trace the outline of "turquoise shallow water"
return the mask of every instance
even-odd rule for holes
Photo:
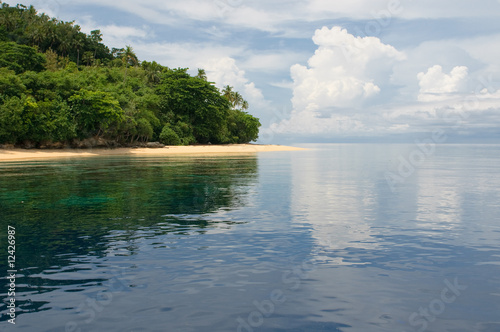
[[[0,274],[7,276],[7,225],[16,226],[16,297],[18,309],[15,327],[7,322],[7,277],[0,279],[1,313],[0,330],[34,331],[500,331],[500,145],[443,145],[423,151],[414,145],[343,144],[339,145],[308,145],[308,151],[277,152],[243,156],[186,158],[112,157],[0,163]]]

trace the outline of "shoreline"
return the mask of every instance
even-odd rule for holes
[[[51,159],[81,157],[110,156],[124,156],[128,155],[137,156],[159,156],[200,155],[222,155],[249,154],[261,152],[295,151],[307,149],[289,146],[275,145],[241,144],[231,144],[229,145],[203,145],[181,146],[167,146],[163,148],[117,148],[111,149],[103,148],[81,149],[0,149],[0,162],[17,161],[30,161],[44,159]]]

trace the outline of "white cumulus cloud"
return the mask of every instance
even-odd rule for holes
[[[436,101],[448,98],[451,95],[465,91],[468,77],[468,68],[464,66],[457,66],[453,68],[449,74],[444,73],[442,67],[439,65],[435,65],[427,70],[427,72],[420,72],[417,76],[419,81],[420,91],[418,98],[419,101],[427,102],[428,101]]]
[[[382,43],[378,37],[357,37],[349,33],[344,29],[336,26],[330,29],[326,27],[316,30],[313,40],[318,47],[314,54],[308,59],[308,66],[298,64],[291,66],[291,75],[293,82],[293,110],[291,118],[273,126],[273,130],[280,132],[308,132],[314,134],[322,134],[357,133],[371,130],[362,122],[362,116],[354,111],[362,106],[363,102],[378,94],[389,83],[392,70],[395,63],[405,59],[405,54],[397,50],[393,46]],[[349,115],[344,114],[347,109]]]
[[[141,27],[127,26],[113,24],[107,25],[98,25],[91,16],[86,15],[79,18],[76,22],[80,27],[82,32],[89,34],[93,30],[99,29],[103,36],[103,43],[110,47],[122,48],[128,45],[137,43],[139,41],[143,41],[151,39],[155,37],[154,32],[149,27],[145,25]]]
[[[245,71],[240,69],[236,64],[236,60],[230,57],[219,57],[221,58],[216,58],[200,63],[200,68],[204,68],[207,74],[208,80],[215,82],[217,87],[222,88],[227,85],[233,86],[237,92],[238,91],[246,98],[250,101],[261,103],[264,98],[261,90],[257,88],[254,83],[249,81],[245,76]]]
[[[336,26],[330,29],[326,27],[316,30],[313,40],[318,47],[315,53],[308,61],[308,67],[298,64],[291,66],[291,75],[294,82],[293,88],[294,96],[292,101],[295,109],[301,111],[306,109],[313,110],[335,107],[350,107],[359,105],[361,101],[379,93],[381,88],[377,85],[377,80],[387,76],[380,73],[391,69],[395,61],[404,59],[404,54],[398,51],[394,47],[382,43],[377,37],[356,37],[350,34],[346,30]]]

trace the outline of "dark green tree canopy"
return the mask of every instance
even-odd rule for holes
[[[195,76],[190,75],[187,68],[170,69],[155,62],[140,61],[131,46],[111,50],[102,43],[101,30],[94,30],[88,35],[81,32],[78,25],[53,19],[44,14],[38,14],[34,7],[17,6],[12,7],[0,1],[0,144],[8,143],[33,146],[46,146],[50,143],[79,146],[79,142],[89,139],[107,141],[116,146],[158,140],[166,144],[247,143],[258,139],[259,120],[247,113],[248,105],[243,96],[228,86],[222,91],[209,81],[204,70],[200,68]]]
[[[230,107],[228,100],[222,96],[217,88],[202,78],[189,76],[186,69],[175,69],[164,72],[158,91],[162,97],[161,110],[166,114],[175,114],[172,122],[182,121],[192,125],[193,130],[193,134],[197,142],[204,143],[227,143],[227,138],[224,131],[227,126],[226,121]]]
[[[27,71],[36,71],[38,72],[44,70],[45,58],[43,54],[37,53],[35,48],[11,42],[0,42],[0,66],[14,71],[18,74]]]

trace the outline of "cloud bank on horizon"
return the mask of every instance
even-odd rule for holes
[[[343,1],[321,0],[286,1],[240,0],[131,1],[89,0],[35,0],[23,2],[63,20],[75,20],[85,32],[101,28],[106,44],[112,47],[133,46],[139,58],[172,67],[204,68],[210,80],[218,86],[232,85],[250,102],[250,113],[262,118],[262,142],[314,140],[323,141],[364,137],[391,137],[395,135],[418,135],[440,128],[452,136],[498,141],[500,132],[500,0],[483,0],[480,5],[472,0],[415,1],[409,0],[361,0]],[[14,6],[19,1],[3,1]]]

